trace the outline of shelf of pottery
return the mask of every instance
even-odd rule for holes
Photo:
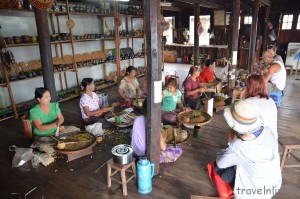
[[[133,65],[138,68],[138,75],[140,76],[144,74],[146,62],[144,56],[144,26],[141,5],[132,5],[122,4],[118,5],[111,2],[100,2],[100,4],[72,4],[68,2],[58,2],[50,9],[48,9],[49,17],[50,35],[53,59],[53,69],[55,73],[55,80],[58,100],[63,101],[79,96],[80,92],[78,86],[81,80],[85,77],[90,77],[94,78],[97,90],[102,89],[115,84],[124,76],[126,66]],[[7,45],[7,49],[11,50],[14,54],[16,62],[9,71],[9,79],[17,108],[18,115],[27,111],[34,105],[33,97],[35,87],[43,86],[41,64],[39,55],[38,40],[34,14],[31,9],[0,8],[0,24],[2,27],[2,33]],[[0,95],[6,103],[2,104],[0,108],[0,120],[7,118],[13,115],[9,98],[9,92],[5,89],[6,83],[3,74],[0,78],[0,84],[1,88]],[[120,19],[119,27],[115,27],[115,16]],[[120,50],[119,57],[116,57],[116,50]],[[114,10],[118,10],[117,14]],[[117,70],[121,70],[119,74]]]

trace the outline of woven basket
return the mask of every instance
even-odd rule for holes
[[[26,114],[21,118],[22,122],[23,130],[25,139],[30,140],[32,140],[33,139],[33,135],[32,126],[28,116],[28,114]]]

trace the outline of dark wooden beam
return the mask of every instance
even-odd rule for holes
[[[266,9],[264,21],[265,25],[264,23],[265,27],[264,32],[263,44],[262,48],[264,52],[267,48],[268,29],[267,22],[269,21],[270,7],[267,7]]]
[[[196,3],[200,5],[202,7],[210,8],[215,9],[224,9],[224,6],[219,4],[214,3],[206,0],[177,0],[175,1],[182,2],[190,4],[196,4]]]
[[[160,8],[164,11],[178,11],[178,12],[182,11],[182,9],[178,7],[172,6],[163,6]]]
[[[253,19],[252,22],[251,28],[250,43],[248,57],[248,67],[249,71],[253,72],[253,67],[255,56],[256,47],[257,33],[258,18],[259,6],[259,0],[254,0],[254,13],[252,19]]]
[[[47,14],[47,10],[41,10],[34,8],[36,22],[38,37],[41,62],[42,66],[43,76],[44,87],[45,87],[50,91],[51,95],[51,101],[57,101],[56,90],[54,78],[54,72],[52,58],[51,44],[50,40],[49,29]]]
[[[231,57],[232,63],[230,66],[229,70],[232,71],[236,69],[237,61],[238,46],[239,32],[238,26],[239,22],[240,10],[240,0],[233,0],[232,10],[233,10],[232,25],[232,29],[231,48]],[[229,76],[229,80],[228,89],[229,94],[231,95],[232,89],[235,85],[235,78],[231,76]]]
[[[196,3],[194,9],[194,31],[195,29],[194,34],[194,65],[197,66],[199,65],[199,36],[197,32],[197,27],[198,23],[200,20],[199,16],[200,14],[200,8],[198,3]]]
[[[270,7],[271,5],[271,0],[260,0],[260,3],[264,4],[265,6]]]
[[[162,92],[161,87],[162,74],[161,69],[162,62],[161,41],[161,31],[160,8],[160,0],[144,0],[146,31],[146,40],[147,72],[147,135],[147,155],[151,162],[155,164],[155,174],[159,173],[160,142],[161,111],[161,99],[155,102],[155,97]]]

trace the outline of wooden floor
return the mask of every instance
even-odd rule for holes
[[[5,199],[20,198],[16,195],[12,195],[12,193],[19,193],[23,196],[29,191],[36,187],[38,188],[26,198],[42,198],[42,194],[45,199],[92,199],[99,198],[104,199],[127,198],[131,199],[135,198],[150,199],[189,199],[192,195],[211,196],[209,197],[217,196],[216,188],[211,184],[207,174],[206,165],[215,159],[216,151],[221,148],[226,147],[226,133],[228,128],[222,116],[221,112],[214,114],[211,122],[201,129],[201,135],[199,139],[192,137],[185,143],[181,145],[183,148],[183,154],[175,163],[163,164],[160,165],[160,173],[153,178],[153,191],[145,196],[138,193],[135,183],[132,181],[128,183],[128,195],[124,198],[120,190],[110,194],[107,188],[106,177],[107,173],[105,165],[98,173],[94,171],[111,157],[110,149],[111,150],[113,143],[104,141],[93,148],[94,152],[92,156],[88,156],[69,162],[63,159],[59,159],[54,163],[46,167],[41,166],[37,169],[33,169],[30,162],[18,168],[11,168],[11,164],[14,153],[8,150],[9,145],[16,145],[19,147],[29,147],[32,143],[23,139],[21,121],[12,119],[0,123],[0,192],[0,198]],[[279,136],[288,135],[293,135],[300,138],[300,80],[294,84],[294,77],[290,76],[285,90],[282,104],[278,111],[278,122]],[[281,190],[274,198],[279,199],[294,199],[299,198],[300,186],[300,168],[284,168],[282,173],[283,175],[283,182]],[[80,123],[79,99],[74,99],[60,104],[65,119],[65,124],[67,125]],[[165,65],[166,71],[172,71],[177,70],[180,76],[181,83],[188,71],[188,65]],[[109,94],[110,103],[119,99],[116,94],[117,88],[116,86],[103,91]],[[296,161],[294,157],[290,157],[287,162]],[[296,155],[300,160],[300,152],[296,151]]]

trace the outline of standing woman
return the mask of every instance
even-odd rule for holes
[[[101,104],[100,100],[98,96],[94,91],[95,87],[94,83],[93,78],[84,78],[82,81],[81,85],[84,92],[80,99],[80,108],[82,116],[83,119],[86,124],[91,124],[96,122],[100,122],[103,123],[103,127],[105,128],[105,124],[107,124],[107,122],[100,116],[103,116],[106,111],[107,113],[107,108],[100,108]]]
[[[205,88],[200,88],[200,83],[198,78],[199,74],[199,70],[197,66],[191,66],[189,70],[189,72],[186,78],[183,83],[184,91],[184,97],[185,103],[189,105],[191,109],[199,109],[200,107],[199,96],[200,98],[201,93],[205,91]]]
[[[35,93],[35,100],[37,100],[38,104],[31,109],[30,112],[30,120],[33,124],[33,133],[38,136],[49,136],[55,134],[56,131],[59,126],[64,122],[64,118],[59,107],[59,104],[56,102],[49,102],[51,101],[51,97],[50,92],[46,88],[40,87],[41,88],[36,88]]]
[[[137,80],[136,75],[137,69],[133,66],[128,66],[127,70],[126,68],[126,73],[124,78],[121,81],[119,87],[118,92],[122,99],[123,99],[128,102],[131,102],[131,99],[138,98],[140,98],[141,90],[140,92],[139,83]]]

